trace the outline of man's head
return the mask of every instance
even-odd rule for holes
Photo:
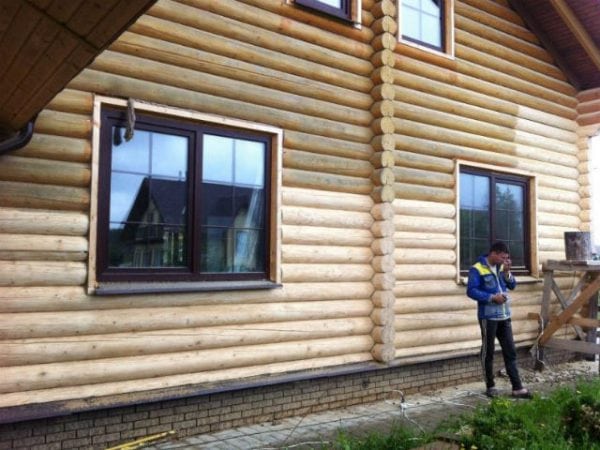
[[[504,242],[499,241],[492,244],[489,251],[487,258],[490,264],[494,265],[503,264],[505,260],[509,257],[509,250],[507,246]]]

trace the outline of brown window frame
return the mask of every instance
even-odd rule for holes
[[[413,37],[402,34],[401,36],[402,40],[412,42],[419,45],[427,47],[440,52],[444,52],[446,47],[446,6],[446,0],[440,0],[440,21],[439,19],[441,41],[440,46],[433,45],[429,43],[425,42]],[[422,15],[423,11],[418,10]],[[400,7],[403,8],[403,3]]]
[[[342,6],[339,8],[333,7],[322,2],[317,0],[294,0],[294,2],[300,6],[308,8],[322,13],[331,16],[341,19],[345,21],[352,22],[352,0],[341,0]]]
[[[163,132],[163,133],[189,136],[188,159],[189,174],[188,199],[187,249],[190,256],[186,268],[110,268],[108,262],[108,246],[112,140],[112,131],[113,125],[126,127],[126,109],[116,106],[102,105],[100,113],[101,122],[99,136],[98,183],[98,205],[96,259],[96,280],[101,283],[230,282],[261,281],[270,281],[272,276],[271,271],[271,194],[273,146],[272,135],[260,131],[236,128],[224,125],[165,116],[142,112],[137,113],[135,129]],[[202,164],[202,135],[206,132],[228,137],[248,139],[265,143],[266,151],[264,173],[264,225],[263,236],[264,272],[200,272],[201,204]]]
[[[490,229],[490,245],[496,240],[495,233],[495,216],[496,212],[495,197],[495,184],[504,182],[521,185],[523,188],[523,215],[524,251],[524,261],[525,263],[523,267],[513,267],[511,271],[517,275],[529,275],[532,273],[531,258],[532,254],[531,243],[531,185],[531,179],[526,176],[511,174],[494,170],[465,166],[461,166],[459,174],[469,174],[487,177],[490,181],[489,201],[490,207],[488,213]],[[458,265],[461,275],[467,275],[469,268],[460,268],[461,256],[459,253],[458,258]],[[460,201],[461,189],[458,200],[458,214],[460,217]],[[460,241],[461,238],[461,228],[456,232]],[[465,247],[459,243],[460,252]]]

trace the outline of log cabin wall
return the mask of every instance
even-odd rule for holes
[[[362,0],[362,28],[357,28],[277,0],[160,0],[39,114],[31,144],[0,159],[0,365],[0,407],[105,396],[360,363],[448,358],[455,349],[472,355],[480,345],[474,305],[457,282],[455,159],[537,174],[539,259],[563,259],[562,231],[581,228],[575,93],[538,42],[504,1],[464,0],[455,3],[456,54],[454,59],[428,57],[396,43],[397,13],[396,2]],[[267,124],[284,129],[281,217],[282,286],[281,290],[95,297],[86,294],[90,193],[93,94],[137,100]],[[515,297],[515,330],[518,342],[529,342],[536,336],[537,324],[524,320],[527,313],[538,308],[541,288],[531,283],[520,287]]]

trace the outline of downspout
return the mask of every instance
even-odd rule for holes
[[[36,118],[34,118],[27,123],[25,127],[24,127],[15,134],[1,140],[0,143],[0,156],[10,151],[18,149],[24,147],[30,140],[33,134],[34,125]]]

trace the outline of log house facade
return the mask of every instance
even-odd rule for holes
[[[97,440],[67,433],[61,448],[99,448],[161,429],[178,429],[182,435],[385,397],[397,371],[425,367],[417,376],[401,375],[408,391],[477,376],[480,339],[474,303],[465,296],[460,254],[469,242],[461,242],[461,176],[469,171],[522,179],[524,233],[521,284],[514,295],[513,324],[517,345],[528,349],[537,336],[539,326],[526,315],[540,308],[540,266],[546,259],[564,259],[563,232],[590,230],[587,140],[600,127],[599,89],[577,90],[507,0],[444,0],[439,48],[411,38],[402,21],[402,1],[347,0],[347,17],[333,17],[315,1],[249,0],[159,0],[73,80],[38,115],[30,144],[0,157],[0,410],[6,442],[18,447],[19,433],[33,440],[24,421],[134,405],[157,405],[170,399],[203,398],[227,391],[243,399],[244,389],[318,379],[360,380],[377,385],[372,373],[387,381],[368,394],[336,395],[336,400],[211,421],[199,418],[152,424],[128,434],[103,430]],[[108,245],[98,235],[101,158],[102,108],[111,107],[127,112],[128,99],[136,114],[268,136],[271,157],[263,175],[268,182],[267,266],[262,280],[195,280],[114,284],[103,280],[96,266],[99,246]],[[427,370],[457,370],[458,376],[439,377]]]

